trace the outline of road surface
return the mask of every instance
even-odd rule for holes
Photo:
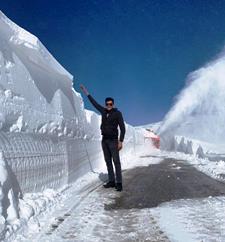
[[[124,171],[123,175],[124,191],[120,193],[111,188],[107,189],[103,188],[101,181],[97,181],[82,190],[78,196],[70,196],[64,204],[62,208],[55,212],[52,219],[46,220],[39,233],[31,233],[28,239],[21,239],[21,241],[85,241],[90,242],[95,241],[113,241],[122,242],[137,241],[162,242],[173,241],[173,233],[179,235],[176,241],[201,241],[200,238],[204,241],[223,241],[224,235],[221,231],[225,229],[219,226],[223,222],[220,213],[210,213],[209,207],[213,209],[207,199],[219,198],[225,196],[225,184],[215,180],[199,171],[185,161],[168,158],[162,158],[158,164],[152,164],[153,157],[149,157],[149,166],[138,167]],[[194,219],[199,227],[197,235],[190,225]],[[172,216],[177,217],[176,221],[173,220]],[[212,236],[216,240],[211,240]],[[165,222],[171,223],[165,225]],[[180,236],[179,233],[184,230]],[[176,230],[179,226],[180,230]]]

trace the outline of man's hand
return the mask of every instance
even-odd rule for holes
[[[88,91],[83,84],[80,84],[80,87],[84,94],[87,96],[89,95],[89,92]]]
[[[120,151],[122,149],[123,145],[124,144],[120,141],[118,141],[118,150]]]

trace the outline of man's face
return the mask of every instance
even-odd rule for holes
[[[114,105],[112,101],[108,101],[105,103],[106,107],[107,110],[111,110],[114,106]]]

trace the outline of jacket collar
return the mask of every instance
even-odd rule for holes
[[[117,108],[113,108],[110,110],[108,110],[105,108],[106,113],[109,113],[114,112],[118,110]]]

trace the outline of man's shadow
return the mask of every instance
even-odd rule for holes
[[[12,169],[5,158],[4,157],[5,164],[5,168],[7,172],[7,177],[6,181],[2,184],[1,183],[3,196],[1,201],[2,209],[2,215],[7,221],[7,218],[9,218],[8,209],[11,205],[12,206],[15,208],[15,212],[18,219],[19,217],[18,209],[19,203],[19,199],[23,198],[22,197],[22,191],[21,189],[18,181],[17,178]]]

